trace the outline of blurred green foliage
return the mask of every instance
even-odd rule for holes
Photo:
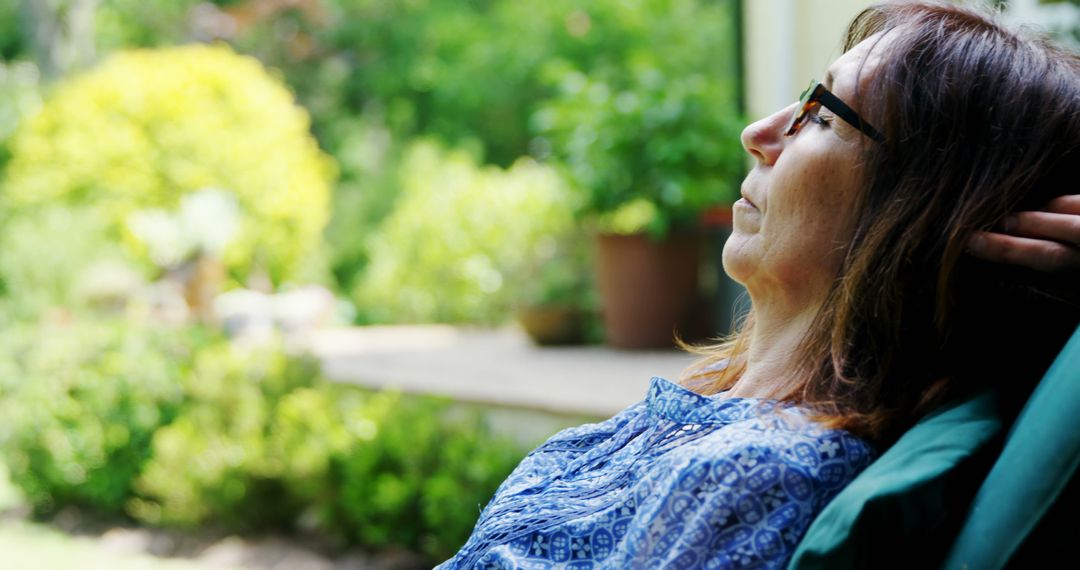
[[[94,208],[107,219],[113,238],[128,237],[126,224],[133,211],[155,207],[174,208],[183,194],[216,187],[236,195],[243,213],[240,234],[223,253],[226,266],[242,281],[252,270],[263,269],[278,283],[294,277],[302,263],[318,250],[328,213],[333,165],[309,134],[308,115],[294,103],[291,93],[254,59],[237,55],[225,46],[190,46],[119,53],[91,72],[74,77],[57,86],[40,111],[24,122],[13,137],[0,204],[8,221],[58,204]]]
[[[149,523],[189,526],[210,523],[232,529],[253,530],[287,527],[300,507],[284,490],[291,452],[326,454],[334,449],[323,449],[334,440],[332,430],[308,434],[312,439],[293,439],[290,446],[275,445],[274,436],[279,408],[300,389],[310,389],[319,375],[314,361],[287,358],[277,347],[259,350],[241,349],[224,342],[202,346],[193,359],[190,372],[180,380],[184,400],[176,419],[153,434],[152,455],[142,471],[137,486],[140,497],[130,503],[131,514]],[[333,400],[321,400],[317,409],[307,410],[332,422]],[[309,471],[299,471],[298,476],[312,475]]]
[[[2,331],[0,359],[0,444],[13,479],[37,513],[50,513],[70,504],[108,513],[121,512],[145,461],[150,457],[152,437],[157,429],[171,421],[182,399],[179,380],[185,373],[184,362],[190,359],[194,339],[186,333],[174,334],[129,324],[95,321],[78,325],[8,326]]]
[[[111,237],[106,219],[96,208],[88,207],[75,208],[62,205],[41,208],[10,219],[0,230],[0,241],[3,245],[3,254],[0,258],[0,279],[4,288],[3,304],[9,314],[20,319],[32,320],[55,308],[62,307],[68,310],[80,310],[88,305],[87,288],[96,269],[107,265],[126,266],[129,259],[128,253]]]
[[[732,124],[737,124],[733,0],[620,0],[524,2],[509,0],[417,0],[403,3],[374,0],[215,0],[100,0],[95,11],[95,42],[100,56],[132,47],[154,47],[181,59],[169,46],[181,42],[222,40],[276,70],[311,117],[311,130],[336,163],[339,176],[331,198],[320,198],[319,182],[285,182],[284,166],[307,159],[279,160],[270,145],[303,138],[257,130],[228,103],[251,93],[221,97],[225,101],[186,99],[189,108],[204,104],[227,109],[196,116],[168,106],[148,120],[192,125],[179,144],[152,148],[160,162],[115,150],[145,144],[127,125],[90,123],[103,140],[79,140],[75,133],[86,121],[70,113],[55,118],[41,135],[69,141],[53,150],[60,168],[38,157],[27,166],[35,172],[85,170],[85,176],[58,181],[58,174],[17,182],[42,196],[86,194],[96,202],[104,187],[117,188],[106,209],[112,219],[133,208],[171,207],[193,176],[238,194],[252,220],[270,235],[246,234],[229,255],[234,277],[243,278],[252,263],[267,265],[277,283],[294,276],[299,258],[312,266],[299,273],[318,274],[325,260],[340,291],[353,292],[369,286],[369,269],[383,271],[400,256],[381,245],[402,197],[406,153],[417,137],[439,140],[443,146],[467,152],[478,163],[508,168],[523,156],[560,166],[583,195],[576,205],[600,219],[602,230],[665,232],[669,227],[692,224],[699,209],[733,198],[732,179],[743,163]],[[109,80],[117,92],[135,89],[149,96],[177,85],[129,66],[141,82],[120,76],[114,59],[92,74]],[[252,200],[246,188],[273,184],[299,188],[304,200]],[[17,57],[30,57],[25,30],[0,28],[0,41]],[[330,204],[324,251],[305,256],[322,225],[311,213]],[[360,320],[399,320],[380,307],[360,307]],[[401,321],[428,318],[467,320],[475,311],[466,308],[459,316],[420,317],[433,312],[403,313]],[[101,146],[114,167],[84,168]],[[506,297],[536,297],[507,283],[500,289]],[[193,163],[210,160],[212,175],[192,175]],[[162,129],[160,122],[144,125],[152,141]],[[73,82],[63,82],[55,99],[61,99]],[[113,94],[116,103],[128,105],[132,97]],[[12,7],[2,22],[20,19]],[[195,72],[194,81],[207,81],[208,72]],[[287,120],[265,119],[268,129]],[[227,137],[240,131],[243,144]],[[480,321],[499,321],[493,312]],[[300,165],[313,173],[325,168]],[[82,94],[88,102],[102,97]]]
[[[393,212],[385,219],[372,243],[372,261],[353,296],[358,307],[369,320],[382,322],[423,321],[493,323],[503,320],[522,292],[526,261],[537,256],[550,240],[573,229],[574,197],[554,170],[525,158],[506,170],[478,165],[465,153],[445,153],[435,144],[418,144],[411,149],[402,166],[401,197]]]
[[[599,305],[593,286],[594,274],[592,270],[593,259],[588,232],[578,225],[569,230],[556,234],[545,236],[530,253],[522,258],[513,280],[519,282],[519,292],[515,297],[519,305],[530,306],[560,306],[580,309],[586,312],[594,311]]]
[[[634,196],[652,200],[658,212],[639,224],[661,234],[668,225],[691,224],[700,208],[734,199],[733,179],[743,167],[737,132],[733,4],[732,0],[599,0],[583,4],[572,0],[542,2],[433,0],[386,2],[375,0],[328,0],[298,4],[318,8],[283,10],[239,32],[231,41],[280,69],[314,117],[314,129],[322,144],[339,162],[341,173],[328,240],[333,251],[333,270],[343,288],[352,289],[363,277],[375,251],[359,244],[378,235],[380,221],[392,211],[401,193],[394,177],[404,150],[415,136],[435,137],[451,148],[466,149],[480,162],[508,167],[521,156],[570,162],[575,179],[590,199],[582,203],[590,213],[607,213]],[[580,76],[608,86],[612,96],[603,101],[571,96],[562,88]],[[610,108],[619,95],[623,103],[636,96],[639,109],[627,113]],[[596,110],[580,131],[573,131],[573,121]],[[653,80],[676,82],[676,90],[670,94]],[[586,164],[595,162],[594,176],[583,175]]]
[[[353,297],[363,322],[435,321],[501,323],[518,302],[590,307],[589,260],[580,212],[599,217],[607,229],[662,231],[692,221],[700,208],[730,198],[730,176],[742,163],[737,151],[732,0],[619,0],[524,2],[512,0],[294,0],[98,0],[92,31],[100,65],[42,85],[27,24],[15,1],[0,4],[0,244],[0,445],[15,480],[41,515],[72,505],[157,525],[219,525],[231,530],[310,529],[374,548],[406,547],[442,559],[463,543],[480,509],[523,452],[495,435],[476,411],[433,399],[371,393],[323,382],[311,361],[285,355],[279,346],[244,350],[206,329],[110,318],[90,301],[131,286],[96,282],[104,264],[137,281],[157,277],[144,244],[131,234],[130,216],[152,209],[175,210],[183,197],[212,186],[236,195],[242,214],[241,232],[223,259],[237,282],[266,269],[275,283],[308,278],[326,250],[340,291]],[[128,313],[153,313],[149,300],[135,298]]]
[[[363,277],[370,259],[371,241],[375,239],[380,224],[394,210],[400,193],[399,184],[403,155],[406,150],[386,127],[376,120],[359,117],[350,117],[344,114],[322,131],[322,143],[333,153],[339,165],[340,177],[333,197],[331,218],[325,236],[330,255],[330,268],[340,289],[351,292]]]
[[[554,88],[544,79],[544,69],[554,63],[568,65],[587,73],[620,69],[644,55],[659,63],[712,76],[733,71],[729,1],[705,2],[694,0],[603,0],[584,4],[571,0],[524,2],[500,0],[422,0],[411,2],[384,2],[377,0],[328,0],[323,25],[312,30],[316,44],[335,56],[327,61],[336,66],[342,60],[349,69],[343,87],[343,102],[356,112],[374,107],[383,113],[392,130],[403,135],[418,133],[440,136],[453,146],[475,139],[482,147],[487,161],[505,166],[530,151],[533,135],[527,123],[539,104],[554,94]]]
[[[0,2],[0,60],[11,61],[29,56],[28,37],[24,32],[25,22],[20,11],[20,2],[15,1]]]
[[[743,152],[731,142],[737,139],[741,123],[728,85],[699,71],[663,69],[656,61],[638,62],[627,72],[591,78],[573,69],[560,75],[561,94],[534,117],[539,128],[550,135],[555,155],[560,158],[585,196],[584,211],[597,216],[602,230],[622,233],[646,231],[660,238],[673,229],[696,228],[700,214],[708,207],[731,201],[736,181],[742,172]]]
[[[95,42],[100,52],[107,53],[116,50],[136,48],[163,47],[181,43],[189,39],[189,24],[192,10],[204,0],[99,0],[100,4],[95,13]]]
[[[74,504],[100,514],[127,515],[150,524],[187,526],[208,525],[234,531],[294,529],[297,525],[370,548],[404,547],[438,560],[447,557],[465,541],[481,507],[524,454],[521,448],[494,434],[476,411],[433,399],[364,391],[323,382],[312,360],[285,355],[277,344],[255,349],[235,347],[217,334],[195,326],[166,330],[130,320],[51,320],[35,326],[6,326],[0,335],[0,450],[14,480],[40,515]]]
[[[8,141],[24,117],[37,110],[41,103],[38,69],[31,63],[20,60],[8,63],[0,62],[0,174],[9,158]],[[0,14],[0,23],[4,17]]]
[[[322,519],[329,528],[348,529],[351,541],[378,547],[402,543],[419,547],[420,551],[435,558],[445,557],[460,548],[471,531],[480,510],[523,455],[520,449],[494,437],[478,415],[450,408],[444,403],[430,399],[402,398],[393,394],[383,394],[371,401],[370,416],[377,427],[369,434],[364,453],[338,454],[332,466],[333,477],[343,483],[331,487],[336,493],[322,494],[321,509]]]

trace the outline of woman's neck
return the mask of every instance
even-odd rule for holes
[[[805,307],[800,310],[778,310],[774,307],[755,305],[753,326],[750,335],[745,369],[728,394],[735,397],[767,398],[785,394],[795,384],[800,366],[798,350],[821,305]]]

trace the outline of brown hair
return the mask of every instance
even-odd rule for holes
[[[1080,58],[1044,40],[1005,29],[989,15],[952,5],[929,3],[891,3],[868,8],[852,21],[844,42],[845,50],[881,31],[891,36],[889,51],[857,97],[863,115],[885,135],[885,145],[864,141],[865,189],[857,206],[856,230],[831,290],[800,348],[802,370],[793,371],[796,388],[773,396],[813,409],[821,422],[884,443],[890,441],[924,412],[956,394],[988,385],[1026,394],[1080,320],[1077,302],[1063,298],[1060,286],[1070,278],[976,260],[963,252],[973,232],[995,228],[1011,212],[1039,208],[1055,196],[1075,192],[1080,152]],[[699,351],[708,356],[684,375],[686,384],[707,392],[730,388],[743,372],[753,315],[729,341]],[[719,371],[713,364],[726,360],[729,366]]]

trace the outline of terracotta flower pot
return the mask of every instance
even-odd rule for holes
[[[669,348],[673,346],[676,332],[684,336],[700,319],[701,307],[698,294],[698,281],[700,250],[700,237],[693,234],[675,234],[662,241],[657,242],[642,234],[628,235],[598,234],[597,275],[607,342],[614,347],[634,349]]]

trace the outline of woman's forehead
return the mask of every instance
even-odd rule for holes
[[[887,53],[894,40],[894,35],[883,32],[878,32],[866,38],[846,52],[831,64],[827,70],[823,81],[826,87],[843,99],[846,94],[849,98],[862,89],[875,73],[877,68]]]

